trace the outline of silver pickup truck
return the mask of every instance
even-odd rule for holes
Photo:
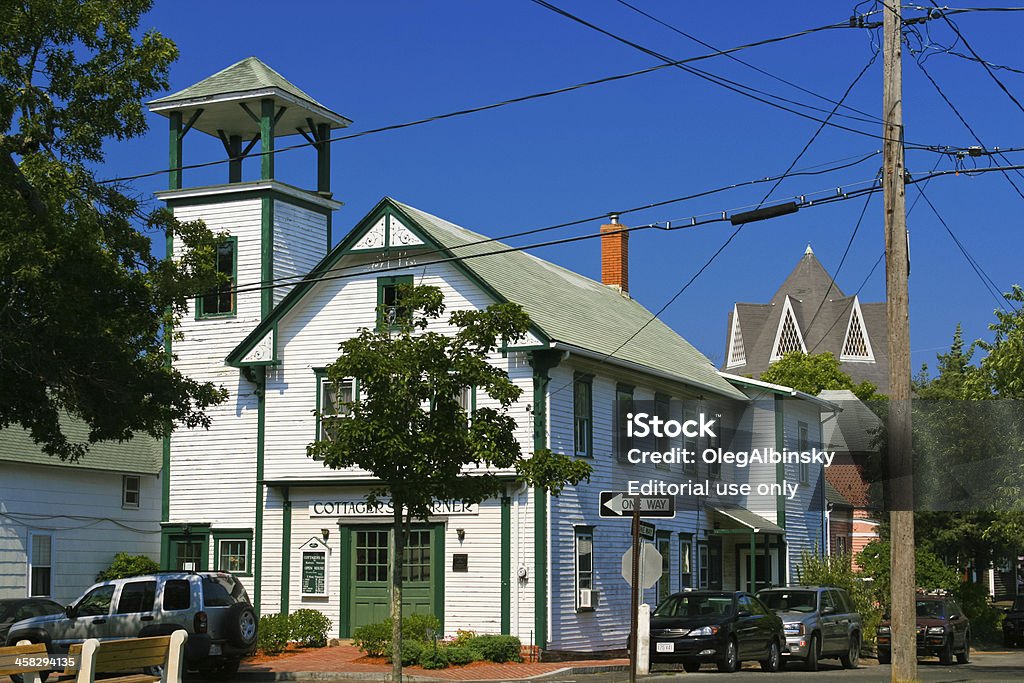
[[[767,607],[775,611],[784,623],[786,642],[782,655],[784,663],[796,660],[803,662],[807,670],[817,671],[819,658],[839,658],[844,668],[857,668],[863,633],[861,615],[855,610],[852,600],[844,589],[828,586],[793,586],[785,588],[773,588],[760,591],[757,595]]]

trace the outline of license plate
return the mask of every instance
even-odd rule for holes
[[[657,642],[656,645],[656,652],[667,652],[669,653],[674,652],[674,643],[670,642]]]
[[[209,655],[222,655],[222,648],[220,644],[211,644],[209,651]]]

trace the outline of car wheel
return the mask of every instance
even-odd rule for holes
[[[878,651],[877,658],[880,665],[891,664],[891,651],[888,651],[879,649]]]
[[[701,667],[701,663],[696,661],[688,661],[683,663],[683,668],[685,672],[690,673],[694,673],[698,671]]]
[[[965,634],[963,651],[956,654],[956,659],[958,664],[968,664],[970,661],[970,634]]]
[[[739,665],[737,644],[734,638],[729,638],[724,656],[717,662],[717,667],[720,672],[727,673],[732,673],[736,671]]]
[[[773,640],[770,645],[767,659],[759,661],[762,670],[768,672],[776,672],[780,670],[781,653],[778,642]]]
[[[230,679],[236,675],[240,666],[240,660],[234,659],[221,659],[213,662],[203,668],[201,672],[206,679],[218,681]]]
[[[938,655],[940,664],[945,665],[952,665],[953,659],[952,637],[950,636],[945,643]]]
[[[859,634],[855,633],[850,636],[849,650],[839,658],[843,667],[849,669],[854,669],[858,667],[861,643]]]
[[[234,645],[245,648],[252,646],[256,643],[258,624],[253,608],[246,603],[237,603],[230,608],[227,615],[227,639]]]
[[[817,634],[813,634],[809,643],[807,653],[807,657],[805,663],[805,667],[807,671],[815,672],[819,669],[818,663],[820,651],[820,640]]]

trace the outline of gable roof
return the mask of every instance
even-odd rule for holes
[[[20,464],[53,466],[65,468],[109,471],[144,474],[158,474],[161,468],[162,442],[146,435],[137,435],[128,442],[99,442],[91,445],[87,453],[77,462],[63,461],[42,451],[40,445],[35,443],[28,431],[15,426],[0,429],[0,461],[15,462]],[[82,443],[87,441],[89,430],[83,422],[69,419],[60,421],[62,429],[70,441]]]
[[[335,264],[382,211],[390,209],[427,241],[436,244],[446,256],[459,256],[453,264],[499,299],[521,305],[535,326],[548,342],[575,347],[652,370],[681,382],[725,396],[742,400],[747,398],[720,376],[711,362],[684,339],[637,302],[598,282],[420,210],[386,197],[271,313],[228,357],[228,363],[237,363],[309,289],[315,281]]]

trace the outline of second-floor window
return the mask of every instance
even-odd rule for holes
[[[351,378],[345,378],[336,384],[326,377],[320,377],[320,398],[318,438],[322,440],[332,440],[339,420],[348,417],[351,413],[351,402],[355,400],[355,381]]]
[[[592,377],[588,375],[577,374],[574,378],[573,406],[574,424],[574,451],[577,456],[591,457],[593,453],[592,444]]]
[[[413,278],[410,274],[402,276],[382,277],[377,279],[378,327],[383,330],[391,330],[399,328],[411,319],[412,313],[409,307],[403,304],[403,300],[409,288],[413,287]]]
[[[197,303],[197,317],[206,317],[232,315],[236,312],[236,295],[235,291],[237,275],[237,238],[229,237],[218,243],[216,250],[215,263],[216,271],[222,279],[213,290],[199,297]]]
[[[802,422],[798,422],[798,450],[802,453],[809,450],[809,424]],[[802,484],[809,484],[809,464],[802,461],[799,465],[799,482]]]

